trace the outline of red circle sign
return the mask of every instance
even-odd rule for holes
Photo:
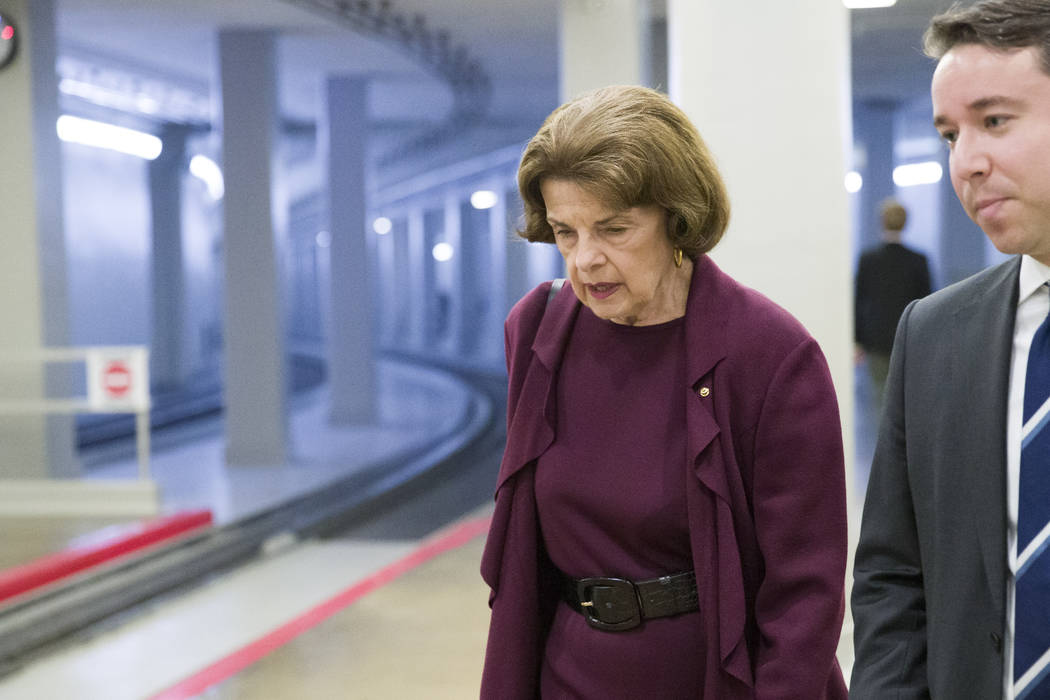
[[[118,361],[114,361],[107,365],[102,374],[102,386],[106,394],[111,397],[118,398],[125,396],[130,390],[131,386],[131,373],[127,366],[122,362]]]

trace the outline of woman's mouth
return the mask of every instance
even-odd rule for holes
[[[609,297],[619,289],[620,284],[616,283],[598,283],[586,285],[588,292],[593,298],[601,300]]]

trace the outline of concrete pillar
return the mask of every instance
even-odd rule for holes
[[[59,114],[55,68],[56,46],[54,0],[10,0],[4,4],[3,14],[17,26],[19,48],[13,62],[0,71],[0,151],[4,162],[0,172],[0,210],[3,214],[4,255],[0,257],[0,312],[4,328],[0,340],[0,380],[0,399],[70,398],[72,389],[68,367],[46,367],[32,359],[41,346],[63,346],[69,342],[65,247],[62,214],[61,153],[55,125]],[[0,414],[0,478],[40,478],[75,475],[77,468],[74,456],[72,419],[60,416]]]
[[[729,3],[706,0],[669,0],[668,8],[671,97],[687,112],[714,153],[729,190],[733,210],[729,231],[713,257],[740,281],[760,289],[798,316],[815,335],[829,356],[845,409],[851,404],[851,283],[848,200],[843,184],[849,153],[849,39],[847,11],[841,4],[815,0],[786,3],[775,0]],[[748,36],[748,51],[740,51],[740,36]],[[819,269],[819,276],[804,272]]]
[[[432,351],[440,343],[450,335],[450,301],[447,287],[439,278],[438,262],[433,258],[432,250],[436,243],[445,240],[445,229],[446,217],[443,209],[435,208],[424,210],[422,218],[422,235],[419,239],[422,288],[423,338],[423,350]]]
[[[286,410],[286,368],[279,268],[279,249],[273,221],[272,173],[277,119],[276,73],[274,37],[266,31],[228,30],[219,34],[219,61],[224,178],[225,364],[226,458],[230,464],[282,464],[289,452]]]
[[[507,194],[513,194],[505,191],[505,181],[495,178],[486,188],[498,194],[495,205],[488,210],[488,227],[490,231],[490,240],[488,266],[490,270],[490,281],[488,291],[488,325],[482,337],[483,345],[482,352],[486,359],[499,362],[503,357],[503,341],[502,324],[510,307],[508,306],[512,277],[515,282],[520,271],[511,269],[511,265],[514,260],[508,251],[513,242],[509,239],[513,234],[509,227]]]
[[[404,350],[411,347],[414,329],[410,326],[412,322],[411,293],[411,274],[410,251],[408,237],[408,218],[403,211],[399,211],[397,216],[392,218],[392,229],[389,235],[392,260],[388,269],[384,268],[381,272],[384,278],[389,277],[391,308],[392,317],[388,322],[392,328],[391,333],[386,342],[389,347],[399,350]]]
[[[149,163],[148,170],[152,226],[152,324],[150,363],[151,384],[158,388],[178,387],[188,376],[186,325],[186,276],[183,251],[182,210],[182,181],[187,139],[190,131],[181,125],[168,125],[160,135],[164,144],[161,155]]]
[[[843,181],[850,159],[850,60],[848,12],[841,3],[822,0],[726,2],[722,0],[668,0],[670,96],[687,112],[710,147],[727,182],[733,210],[729,230],[712,257],[734,278],[761,291],[793,313],[813,334],[826,354],[838,395],[843,426],[852,534],[855,538],[860,509],[853,470],[852,274],[848,200]],[[840,654],[847,667],[851,664],[851,621],[846,622]]]
[[[365,176],[365,146],[367,134],[367,81],[359,78],[333,77],[326,81],[324,114],[326,123],[322,131],[326,142],[320,150],[325,154],[331,238],[331,329],[328,340],[328,365],[331,393],[330,420],[337,424],[366,423],[375,420],[376,376],[373,334],[373,288],[370,281],[371,253],[366,225]]]
[[[502,198],[505,233],[502,237],[504,241],[505,265],[504,283],[505,289],[503,316],[509,312],[510,308],[531,289],[529,274],[529,245],[533,246],[515,233],[522,222],[523,210],[519,194],[516,187],[506,189]]]
[[[648,2],[641,0],[561,0],[559,29],[560,59],[560,94],[564,102],[586,91],[613,84],[643,84],[647,62],[649,29]]]
[[[400,325],[401,308],[399,277],[405,272],[397,264],[397,249],[398,237],[395,231],[398,226],[403,226],[403,222],[391,223],[391,230],[384,234],[374,232],[370,221],[366,221],[365,226],[366,235],[374,235],[376,265],[374,277],[376,317],[374,325],[380,347],[397,347],[397,338]]]
[[[876,245],[881,239],[881,226],[879,205],[884,199],[894,196],[893,170],[895,166],[894,146],[895,140],[894,118],[897,106],[894,102],[883,100],[867,100],[857,104],[853,120],[856,141],[863,145],[866,161],[860,171],[863,179],[863,186],[859,193],[860,222],[859,237],[855,244],[858,251]]]
[[[460,193],[453,190],[445,194],[443,213],[443,235],[441,240],[450,245],[453,252],[451,259],[443,261],[434,259],[439,268],[438,274],[442,276],[444,299],[441,303],[447,305],[448,313],[447,338],[446,349],[453,358],[461,358],[466,351],[464,344],[464,327],[466,322],[467,296],[469,286],[464,279],[469,272],[466,254]]]
[[[425,275],[426,236],[424,222],[424,213],[421,208],[414,206],[407,213],[403,236],[404,245],[399,245],[398,250],[403,251],[404,259],[400,265],[407,268],[407,276],[405,290],[405,297],[407,320],[406,334],[403,339],[409,349],[420,351],[426,347],[427,328],[426,313],[427,305]]]
[[[489,316],[493,302],[491,283],[494,273],[492,266],[491,217],[490,210],[481,210],[474,208],[465,192],[459,203],[461,240],[458,247],[459,267],[460,329],[460,349],[464,357],[476,357],[483,354],[482,345],[489,326]]]

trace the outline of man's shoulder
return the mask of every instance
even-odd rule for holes
[[[898,243],[883,242],[862,251],[859,260],[860,265],[880,265],[896,267],[908,261],[926,260],[926,256],[922,253]]]
[[[896,264],[903,260],[916,261],[926,261],[925,254],[914,248],[899,242],[883,242],[879,247],[873,250],[877,255]]]
[[[1006,303],[1004,295],[1009,296],[1016,287],[1020,258],[1016,257],[983,270],[914,302],[913,320],[920,323],[927,320],[942,320],[949,316],[953,316],[974,304],[989,303]]]
[[[903,247],[903,249],[908,258],[916,261],[920,261],[926,264],[927,258],[925,254],[915,249],[908,247]]]

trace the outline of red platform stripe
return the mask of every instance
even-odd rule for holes
[[[234,652],[175,685],[151,697],[150,700],[184,700],[195,697],[208,688],[227,679],[353,603],[366,594],[392,581],[410,570],[443,553],[463,545],[488,530],[491,515],[463,522],[445,533],[440,533],[406,556],[382,569],[268,634]]]
[[[139,523],[117,537],[94,544],[70,548],[0,572],[0,602],[20,595],[99,565],[119,558],[173,538],[211,525],[214,519],[210,510],[193,510]]]

